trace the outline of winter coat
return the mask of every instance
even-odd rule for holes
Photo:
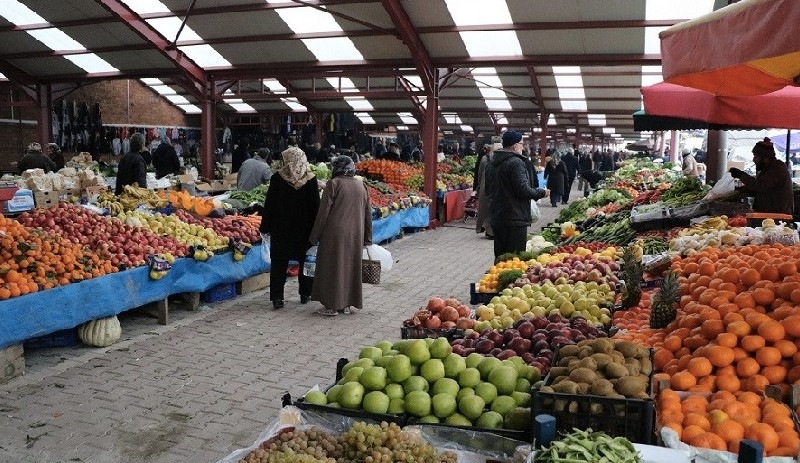
[[[693,154],[688,154],[684,156],[682,164],[682,171],[685,176],[690,177],[698,177],[699,174],[697,164],[698,164]]]
[[[602,165],[600,170],[603,171],[611,171],[615,170],[615,167],[613,157],[611,153],[604,153],[602,159]]]
[[[488,165],[491,161],[492,157],[491,153],[482,156],[480,162],[477,166],[478,168],[475,180],[476,187],[473,189],[477,192],[478,202],[478,211],[476,217],[476,232],[480,232],[490,226],[489,221],[491,206],[491,197],[488,193],[486,186],[486,170]],[[489,229],[486,231],[491,235],[491,230]]]
[[[580,168],[578,158],[574,154],[568,153],[562,157],[562,161],[565,165],[568,173],[567,178],[567,183],[572,183],[577,176]]]
[[[340,310],[351,306],[357,308],[363,308],[361,259],[363,247],[372,243],[372,225],[371,208],[367,190],[362,180],[357,177],[339,176],[328,181],[324,190],[319,210],[309,239],[311,243],[319,243],[313,289],[310,299],[318,301],[328,310]]]
[[[584,155],[579,157],[579,173],[582,175],[593,170],[593,163],[591,157],[587,155]]]
[[[127,152],[120,161],[118,167],[116,181],[115,194],[120,195],[124,190],[124,186],[137,183],[139,187],[147,188],[147,178],[145,161],[138,152]]]
[[[159,179],[171,174],[178,174],[180,171],[180,161],[174,147],[170,144],[165,142],[160,144],[153,153],[152,158],[152,162],[156,172],[156,178]]]
[[[231,173],[237,173],[244,161],[250,158],[248,150],[249,146],[238,145],[234,151],[232,155],[232,164]]]
[[[794,206],[793,183],[785,163],[773,158],[766,167],[754,176],[744,173],[739,180],[744,184],[744,192],[750,196],[754,196],[753,208],[755,212],[793,214]]]
[[[560,161],[555,167],[550,161],[547,165],[544,172],[544,176],[547,181],[547,187],[551,192],[551,196],[562,196],[566,188],[566,184],[568,180],[568,175],[567,168],[564,162]]]
[[[44,154],[39,152],[34,152],[24,155],[22,158],[17,164],[17,168],[20,174],[29,169],[43,169],[46,173],[51,172],[55,172],[57,167],[54,161]]]
[[[524,157],[509,150],[502,149],[495,151],[486,169],[486,187],[491,197],[492,202],[490,216],[491,227],[506,226],[529,226],[532,220],[530,209],[530,201],[540,199],[545,196],[545,190],[532,188]]]
[[[284,255],[292,255],[305,254],[305,250],[309,248],[309,239],[316,215],[320,204],[318,184],[316,178],[311,178],[299,190],[292,187],[281,175],[273,175],[271,179],[267,192],[260,228],[261,233],[270,234],[270,244],[273,251],[278,250]]]

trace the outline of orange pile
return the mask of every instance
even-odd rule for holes
[[[102,259],[90,250],[57,235],[47,234],[38,229],[29,230],[17,221],[0,215],[0,300],[11,298],[103,275],[117,271],[110,261]]]
[[[422,170],[401,162],[386,160],[366,160],[358,163],[356,167],[358,171],[371,178],[375,178],[386,183],[401,184],[406,184],[407,180],[413,176],[422,174]]]
[[[654,291],[643,291],[641,299],[638,305],[624,310],[616,310],[613,314],[613,325],[622,330],[613,336],[615,340],[621,340],[637,342],[648,347],[652,347],[656,342],[663,341],[664,331],[656,329],[649,328],[649,323],[651,311],[650,306],[651,297]]]
[[[800,437],[796,431],[789,407],[771,398],[764,398],[752,392],[738,392],[720,391],[713,394],[684,394],[668,389],[661,391],[657,399],[659,425],[674,430],[683,442],[693,446],[737,453],[741,439],[756,440],[763,445],[767,456],[796,456],[800,447]]]
[[[478,284],[477,291],[489,293],[498,292],[499,278],[501,273],[508,270],[521,270],[523,273],[527,271],[528,265],[525,261],[521,261],[518,257],[515,257],[510,260],[500,262],[492,266],[489,270],[481,279]]]

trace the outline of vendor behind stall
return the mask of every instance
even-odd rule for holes
[[[29,169],[41,169],[47,172],[52,172],[56,171],[56,165],[47,155],[43,154],[41,144],[37,142],[31,142],[28,146],[25,154],[17,164],[17,168],[20,174]]]
[[[270,150],[267,148],[260,148],[255,156],[245,161],[241,166],[237,174],[237,189],[247,191],[267,182],[273,174],[267,161],[270,157]]]
[[[792,182],[790,174],[785,163],[777,159],[773,145],[769,138],[757,142],[752,151],[756,170],[755,178],[737,168],[731,168],[730,172],[733,177],[739,179],[744,185],[742,191],[749,196],[754,196],[753,208],[755,212],[789,214],[793,214],[793,197]]]

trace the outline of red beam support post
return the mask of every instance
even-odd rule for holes
[[[540,126],[541,130],[540,135],[540,162],[544,166],[548,142],[547,144],[547,134],[549,114],[543,112],[541,113]]]
[[[216,134],[215,130],[216,112],[215,102],[207,93],[201,103],[201,137],[202,143],[201,147],[202,153],[202,175],[208,179],[213,179],[215,171],[215,162]]]
[[[37,114],[37,125],[38,139],[42,146],[43,152],[47,154],[46,147],[51,140],[52,112],[51,108],[52,98],[51,88],[50,84],[39,84],[36,88],[36,99],[38,111]]]
[[[671,131],[670,146],[670,160],[673,164],[677,163],[678,159],[679,147],[679,132],[676,130]]]
[[[439,224],[437,219],[437,191],[436,187],[437,173],[438,121],[438,90],[434,89],[433,94],[429,95],[426,102],[425,115],[422,130],[422,135],[424,155],[424,184],[423,191],[432,201],[430,208],[430,228],[436,228]]]

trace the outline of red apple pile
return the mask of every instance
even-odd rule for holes
[[[254,243],[260,240],[261,236],[258,227],[246,221],[232,221],[203,217],[198,217],[183,209],[179,209],[175,212],[175,216],[184,222],[201,226],[212,229],[217,235],[226,237],[232,240],[237,239],[247,243]]]
[[[187,254],[187,247],[171,237],[161,237],[144,228],[132,227],[116,218],[107,218],[99,215],[86,208],[64,203],[47,209],[37,209],[21,214],[18,219],[25,227],[38,228],[60,235],[74,243],[86,246],[103,259],[110,260],[113,265],[122,269],[144,265],[148,254],[171,253],[177,257]]]
[[[620,270],[619,264],[613,261],[602,259],[598,259],[590,255],[582,256],[572,255],[565,257],[562,261],[550,262],[544,265],[531,265],[528,270],[514,285],[520,287],[527,284],[549,281],[555,284],[583,282],[595,282],[599,284],[606,283],[614,290],[620,283],[617,274]]]
[[[546,317],[523,318],[513,324],[513,328],[501,331],[492,329],[486,329],[479,333],[475,331],[466,332],[465,338],[452,341],[454,353],[465,357],[473,353],[496,357],[503,360],[517,355],[529,365],[537,367],[545,375],[549,372],[555,351],[559,346],[574,344],[587,339],[593,339],[607,336],[605,332],[588,323],[583,317],[575,317],[568,319],[556,314]]]
[[[454,328],[467,329],[473,328],[475,321],[471,316],[472,312],[471,308],[467,305],[452,297],[444,299],[439,297],[432,297],[428,302],[426,307],[418,309],[411,317],[403,322],[403,326],[408,327],[434,329],[450,329]]]

